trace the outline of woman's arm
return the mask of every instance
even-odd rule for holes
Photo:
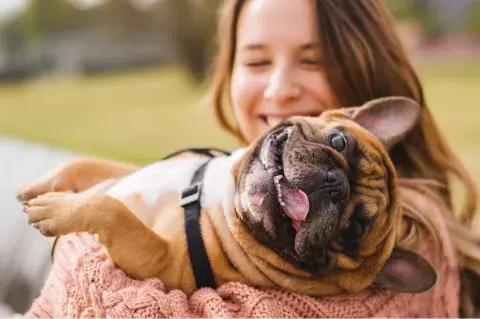
[[[17,199],[23,202],[49,192],[66,192],[64,191],[80,192],[90,188],[99,183],[108,179],[114,179],[122,177],[134,172],[139,168],[135,165],[123,163],[115,161],[96,158],[92,158],[87,157],[73,160],[55,169],[39,179],[29,183],[22,187],[17,194]]]

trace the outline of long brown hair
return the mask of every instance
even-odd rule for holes
[[[419,125],[399,144],[391,150],[392,158],[399,175],[409,187],[417,188],[427,196],[426,187],[431,190],[432,197],[440,198],[446,208],[444,214],[461,265],[470,274],[474,273],[480,276],[480,236],[473,233],[472,224],[477,205],[477,193],[475,184],[463,165],[447,144],[436,124],[427,106],[422,86],[417,75],[407,57],[394,28],[394,21],[382,0],[315,0],[318,25],[326,76],[341,106],[352,106],[361,105],[372,99],[387,96],[405,96],[415,100],[422,106],[422,115]],[[219,53],[212,85],[209,97],[214,107],[215,114],[222,127],[242,141],[243,137],[231,115],[231,105],[229,99],[230,80],[235,57],[236,33],[238,18],[245,0],[231,0],[226,2],[222,9],[219,27]],[[456,213],[452,203],[451,189],[454,178],[458,179],[464,187],[466,195],[463,207]],[[419,222],[437,237],[433,221],[429,221],[429,212],[406,209],[413,219]],[[411,231],[399,235],[398,242],[418,242],[419,237],[411,238]],[[471,316],[471,303],[465,302],[463,309],[463,315]]]

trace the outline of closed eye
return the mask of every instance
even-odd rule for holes
[[[271,64],[271,62],[267,60],[263,60],[259,61],[254,61],[245,63],[246,66],[251,67],[259,67],[266,66]]]
[[[311,67],[318,67],[322,66],[322,61],[317,59],[304,59],[300,61],[301,63],[302,64]]]

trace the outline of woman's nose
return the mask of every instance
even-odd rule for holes
[[[264,97],[269,100],[280,106],[287,103],[299,98],[302,92],[302,88],[300,84],[295,81],[295,77],[288,69],[284,68],[277,68],[271,75],[267,86],[264,93]]]

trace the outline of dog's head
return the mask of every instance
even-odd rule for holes
[[[417,292],[430,288],[436,282],[436,274],[430,264],[416,254],[394,248],[396,224],[399,214],[395,184],[395,171],[387,152],[389,148],[402,139],[415,125],[421,113],[418,104],[409,99],[391,97],[372,101],[360,107],[334,110],[325,112],[319,117],[295,117],[278,125],[253,144],[249,148],[234,170],[237,189],[235,201],[236,213],[256,239],[296,266],[308,272],[319,280],[338,280],[337,284],[346,291],[358,291],[375,282],[396,291]]]

